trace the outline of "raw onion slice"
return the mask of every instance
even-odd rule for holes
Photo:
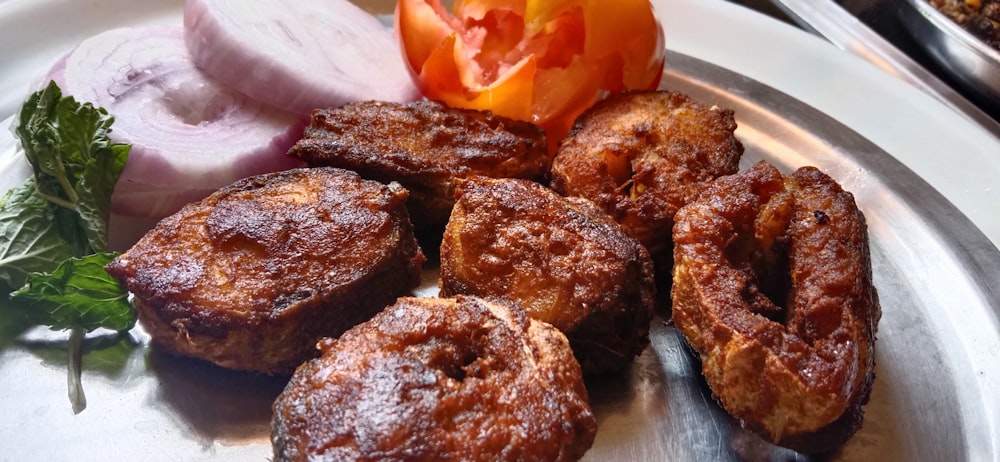
[[[214,80],[195,67],[185,46],[181,27],[147,26],[111,30],[86,39],[57,62],[41,84],[54,79],[66,94],[105,108],[116,118],[110,136],[113,141],[132,145],[129,159],[112,196],[112,212],[128,216],[163,217],[176,211],[183,205],[244,177],[301,166],[300,162],[287,155],[287,150],[301,135],[305,120],[262,104]]]
[[[302,115],[309,115],[313,109],[339,106],[351,102],[366,100],[404,102],[419,98],[419,92],[405,66],[399,46],[390,30],[373,16],[346,0],[256,0],[250,4],[244,0],[186,0],[184,18],[186,43],[196,64],[218,80],[260,101]]]

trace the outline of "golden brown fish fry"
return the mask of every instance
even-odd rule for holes
[[[578,365],[563,334],[546,323],[531,319],[518,307],[462,295],[453,299],[403,297],[374,318],[349,330],[338,339],[321,342],[322,355],[299,368],[273,406],[272,437],[275,461],[337,460],[474,461],[570,461],[579,459],[591,447],[597,429]]]
[[[488,112],[449,108],[437,102],[421,101],[404,104],[368,101],[351,104],[342,107],[315,111],[302,139],[290,150],[290,154],[301,159],[311,166],[332,166],[356,171],[366,178],[385,182],[397,181],[411,192],[409,205],[413,222],[422,241],[428,246],[438,240],[454,203],[454,180],[474,175],[520,178],[544,182],[548,168],[548,155],[544,132],[533,124],[501,117]]]
[[[655,287],[652,263],[644,247],[626,234],[616,222],[587,200],[579,198],[565,198],[539,184],[522,180],[475,177],[460,183],[457,202],[446,230],[441,248],[441,295],[467,294],[506,300],[522,306],[532,317],[552,324],[566,334],[586,376],[621,370],[647,346],[649,326],[653,314]]]
[[[860,426],[874,377],[875,337],[881,310],[872,278],[866,223],[851,194],[818,169],[805,167],[784,178],[773,166],[762,162],[746,172],[718,179],[699,199],[683,207],[676,216],[673,300],[673,322],[701,357],[703,374],[722,406],[749,428],[773,442],[807,452],[822,452],[845,442]]]
[[[315,343],[322,337],[333,337],[370,316],[419,283],[423,255],[414,238],[405,207],[406,191],[400,186],[364,180],[352,172],[330,168],[294,170],[248,178],[223,189],[161,221],[133,247],[110,263],[106,269],[134,294],[140,322],[151,335],[154,344],[172,353],[205,359],[225,367],[269,373],[288,373],[315,353]]]
[[[596,203],[624,227],[627,232],[647,247],[660,272],[668,273],[672,259],[671,232],[674,214],[685,203],[694,199],[706,183],[720,176],[737,172],[744,147],[734,135],[736,124],[732,110],[700,104],[682,93],[661,91],[617,93],[598,103],[579,117],[553,160],[551,187],[562,195],[584,197]]]

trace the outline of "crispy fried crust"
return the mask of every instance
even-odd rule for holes
[[[513,460],[566,461],[579,459],[592,444],[597,429],[581,374],[564,335],[550,325],[530,319],[517,307],[461,295],[455,299],[405,298],[334,340],[325,340],[319,345],[322,355],[299,368],[273,406],[272,437],[275,461],[336,460],[482,461]]]
[[[134,294],[140,321],[160,348],[178,354],[201,358],[229,368],[285,374],[316,353],[313,346],[320,337],[336,335],[367,318],[419,283],[423,256],[413,236],[405,206],[406,190],[399,186],[363,180],[352,172],[330,168],[295,170],[249,178],[229,186],[161,221],[128,251],[108,265],[107,270]]]
[[[628,233],[648,248],[654,261],[668,273],[672,260],[671,232],[674,214],[683,205],[694,198],[706,183],[720,176],[737,172],[744,147],[734,135],[736,127],[733,111],[699,104],[682,93],[662,91],[618,93],[596,104],[578,118],[553,160],[551,185],[559,194],[589,198],[621,223]]]
[[[460,182],[458,200],[446,229],[441,248],[441,274],[440,285],[442,296],[465,294],[503,299],[521,305],[532,317],[552,324],[566,334],[586,376],[621,370],[647,346],[649,326],[653,313],[655,290],[652,262],[643,246],[625,234],[619,225],[589,201],[578,198],[564,198],[539,184],[522,180],[477,177]]]
[[[874,377],[875,337],[881,311],[872,279],[866,222],[850,194],[824,173],[807,166],[784,178],[773,166],[762,162],[746,172],[718,179],[698,200],[683,207],[676,216],[673,315],[675,324],[701,357],[704,376],[723,407],[748,427],[776,443],[807,452],[821,452],[841,444],[861,426],[862,406],[867,402]]]
[[[357,171],[364,177],[384,182],[397,181],[411,192],[409,204],[414,225],[422,239],[429,235],[439,239],[454,202],[454,179],[475,175],[520,178],[543,182],[548,169],[547,145],[543,131],[533,124],[497,116],[489,112],[450,108],[433,101],[420,101],[404,104],[368,101],[351,104],[338,108],[315,111],[302,139],[288,152],[313,166],[332,166]]]

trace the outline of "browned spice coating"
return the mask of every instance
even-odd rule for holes
[[[334,336],[370,316],[419,283],[424,257],[414,239],[405,206],[406,192],[402,187],[363,180],[352,172],[330,168],[300,169],[248,178],[231,185],[161,221],[132,248],[114,260],[106,269],[134,293],[140,321],[158,346],[175,353],[209,360],[225,367],[272,373],[288,373],[315,353],[314,346],[320,337]]]
[[[736,124],[732,110],[702,105],[681,93],[662,91],[618,93],[596,104],[578,118],[553,160],[551,185],[559,194],[582,197],[592,200],[624,226],[627,232],[647,247],[659,270],[668,273],[672,259],[671,232],[674,214],[683,205],[694,198],[706,183],[720,176],[737,172],[744,147],[734,135]]]
[[[983,41],[989,46],[1000,51],[1000,1],[994,0],[928,0],[931,5],[962,27]]]
[[[378,315],[343,334],[339,339],[321,342],[322,355],[299,368],[273,406],[272,437],[275,461],[329,460],[485,461],[512,460],[563,461],[578,460],[592,444],[597,429],[581,374],[565,337],[552,326],[528,318],[522,309],[473,297],[448,298],[402,298]]]
[[[450,108],[433,101],[420,101],[404,104],[368,101],[350,104],[342,107],[315,111],[303,138],[288,152],[313,166],[331,166],[358,171],[363,177],[385,182],[396,180],[410,191],[411,216],[421,238],[430,235],[439,239],[454,202],[454,180],[474,175],[521,178],[543,182],[548,168],[547,146],[543,130],[532,124],[497,116],[489,112]]]
[[[842,443],[861,426],[863,404],[868,400],[874,375],[875,337],[881,312],[872,277],[866,222],[850,194],[824,173],[808,166],[785,178],[772,166],[762,162],[746,172],[719,179],[697,200],[682,208],[676,216],[673,315],[675,324],[701,356],[704,376],[724,408],[748,427],[779,444],[810,452],[825,451]]]
[[[503,299],[521,305],[532,317],[552,324],[566,334],[587,376],[621,370],[647,346],[649,326],[653,313],[655,290],[652,263],[644,247],[626,234],[616,222],[587,200],[578,198],[564,198],[539,184],[522,180],[477,177],[460,183],[457,202],[446,230],[441,248],[441,295],[466,294]]]

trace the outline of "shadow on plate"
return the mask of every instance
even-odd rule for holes
[[[272,410],[271,406],[288,381],[288,376],[270,376],[248,372],[229,370],[201,360],[175,356],[151,347],[147,357],[147,369],[159,380],[156,401],[168,406],[183,428],[190,429],[192,436],[208,445],[218,440],[227,445],[254,443],[269,443]]]

